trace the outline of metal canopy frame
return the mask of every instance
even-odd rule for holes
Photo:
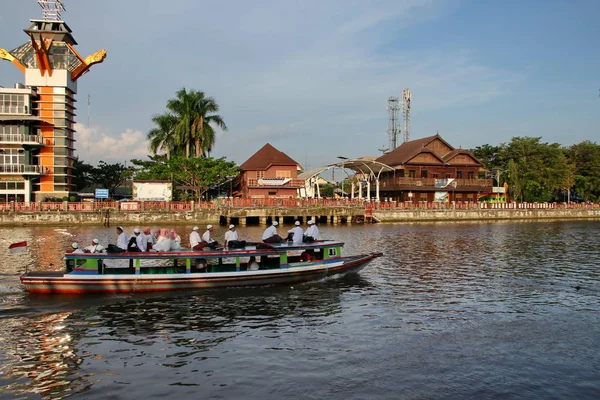
[[[325,171],[336,167],[344,169],[349,169],[357,173],[362,174],[366,181],[367,187],[366,200],[370,202],[370,185],[372,180],[375,184],[376,188],[375,193],[375,201],[380,201],[379,190],[379,179],[382,172],[390,171],[395,172],[394,168],[380,162],[374,160],[363,158],[356,159],[345,159],[339,162],[322,167],[317,168],[304,172],[297,177],[306,180],[305,188],[306,194],[313,185],[316,185],[318,194],[318,186],[315,178]],[[362,198],[362,181],[359,181],[359,198]],[[352,188],[351,196],[354,198],[354,191]]]

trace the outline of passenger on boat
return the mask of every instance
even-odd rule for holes
[[[122,249],[123,250],[127,251],[128,245],[129,240],[122,227],[119,225],[116,229],[118,236],[117,243],[117,247]]]
[[[174,228],[170,231],[171,244],[170,249],[173,250],[179,250],[182,248],[181,245],[181,239],[180,234],[179,236]]]
[[[308,221],[309,227],[306,231],[304,237],[303,241],[307,243],[310,243],[315,241],[318,240],[319,232],[318,228],[315,223],[316,222],[312,219]]]
[[[297,221],[295,223],[295,227],[292,229],[288,231],[288,240],[292,241],[294,245],[297,245],[302,243],[303,235],[303,231],[301,227],[300,228],[300,223],[301,222]]]
[[[101,245],[99,245],[99,240],[95,238],[94,238],[91,245],[86,247],[82,250],[86,253],[101,253],[104,251],[104,247]]]
[[[171,245],[171,241],[169,231],[164,228],[160,230],[160,235],[155,245],[154,244],[152,250],[155,251],[170,251]]]
[[[143,230],[143,234],[146,238],[147,244],[147,250],[150,250],[155,241],[155,239],[151,232],[151,230],[149,227],[145,227]]]
[[[201,249],[206,246],[201,246],[201,244],[202,240],[198,231],[199,231],[199,227],[198,226],[194,226],[191,233],[189,237],[190,247],[193,250],[201,250]]]
[[[207,229],[203,235],[202,236],[202,241],[208,244],[208,246],[212,249],[216,249],[218,246],[218,242],[211,237],[211,234],[214,230],[213,226],[211,224],[207,225]]]
[[[260,266],[258,262],[256,260],[255,256],[250,256],[247,266],[247,270],[250,271],[252,271],[259,270]]]
[[[273,221],[272,225],[265,230],[262,236],[262,241],[265,243],[279,243],[283,241],[283,240],[278,234],[277,229],[278,223],[277,221]]]
[[[225,234],[225,247],[228,248],[241,248],[245,247],[247,242],[244,240],[239,241],[239,236],[237,231],[235,225],[231,224],[230,226],[229,224],[229,229]]]
[[[146,252],[147,250],[147,240],[145,236],[146,235],[141,234],[141,232],[139,228],[135,228],[134,231],[134,236],[130,239],[128,251],[135,251]]]
[[[311,261],[314,259],[314,255],[311,250],[306,250],[302,252],[300,256],[300,261]]]
[[[155,231],[153,233],[153,245],[157,243],[159,236],[160,238],[161,229],[155,229]]]
[[[84,250],[80,248],[78,242],[73,242],[71,248],[72,246],[72,250],[69,252],[72,254],[83,254],[84,252]]]

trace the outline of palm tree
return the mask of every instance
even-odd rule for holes
[[[177,119],[174,115],[167,113],[163,114],[155,115],[152,120],[156,127],[150,131],[147,135],[150,150],[155,154],[161,150],[165,151],[167,159],[170,159],[172,155],[178,153],[177,148],[177,138],[175,134],[175,128],[177,123]]]
[[[205,157],[207,153],[211,151],[215,141],[215,133],[212,125],[216,125],[226,132],[227,128],[221,116],[214,114],[220,109],[214,98],[205,96],[204,92],[192,90],[188,92],[184,87],[176,93],[177,97],[168,101],[167,107],[177,119],[177,123],[174,130],[177,146],[185,146],[185,153],[186,157],[190,157],[191,149],[193,146],[196,157]]]

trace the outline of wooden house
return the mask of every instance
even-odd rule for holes
[[[240,166],[241,171],[238,183],[238,193],[241,197],[248,198],[297,198],[298,188],[304,187],[304,180],[297,178],[298,174],[298,170],[303,168],[297,162],[284,153],[267,143]]]
[[[464,201],[477,202],[478,193],[492,191],[493,179],[478,179],[479,173],[485,171],[484,165],[469,151],[462,149],[455,149],[438,134],[432,136],[405,142],[392,151],[379,157],[375,160],[394,168],[393,172],[383,172],[379,180],[381,197],[397,201],[410,201],[417,202],[421,201],[434,202]]]

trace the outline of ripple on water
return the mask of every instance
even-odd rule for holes
[[[293,286],[162,294],[79,297],[60,296],[50,297],[29,296],[18,290],[18,274],[32,263],[48,266],[74,238],[82,242],[96,236],[111,238],[112,228],[103,236],[90,228],[58,232],[53,227],[35,233],[40,239],[31,243],[34,250],[23,258],[0,258],[0,288],[6,288],[0,296],[0,384],[9,397],[61,398],[82,392],[86,398],[160,396],[242,398],[396,398],[400,392],[404,398],[500,397],[505,398],[591,398],[600,391],[597,379],[600,328],[598,223],[584,222],[425,224],[386,224],[345,227],[321,226],[324,236],[344,239],[347,253],[382,251],[386,256],[376,259],[358,275]],[[27,236],[27,229],[0,233],[3,239]],[[243,232],[250,237],[259,235],[262,229],[249,227]],[[41,239],[58,237],[53,244]]]

